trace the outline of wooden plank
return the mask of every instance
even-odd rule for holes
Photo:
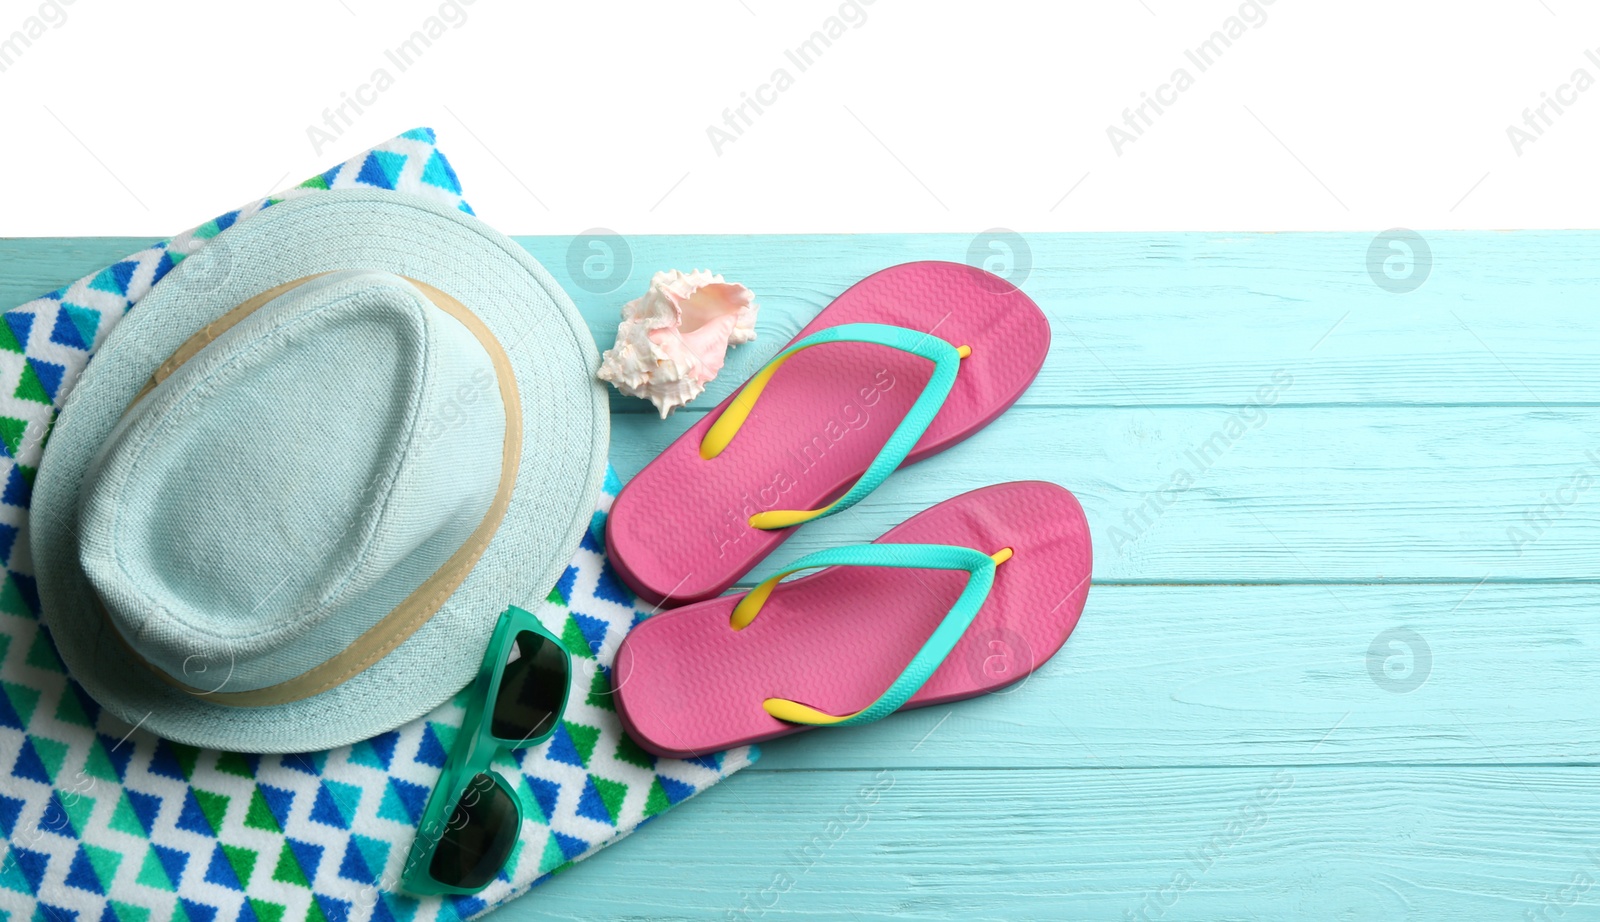
[[[1029,234],[1032,268],[1021,282],[1052,320],[1052,357],[1023,403],[1031,406],[1240,406],[1274,372],[1286,368],[1298,382],[1286,399],[1296,405],[1435,404],[1591,405],[1600,401],[1600,368],[1587,334],[1591,330],[1592,293],[1600,279],[1600,233],[1576,232],[1430,232],[1433,266],[1423,286],[1400,296],[1378,288],[1366,271],[1367,234]],[[574,297],[602,349],[611,342],[620,305],[641,292],[655,269],[710,267],[754,288],[763,306],[759,341],[732,353],[726,370],[699,403],[713,406],[850,283],[881,267],[916,259],[966,260],[971,238],[963,235],[774,235],[766,236],[629,236],[631,273],[615,290],[594,293],[575,281],[567,259],[574,237],[517,237]],[[40,238],[0,241],[0,304],[14,305],[90,272],[150,242],[139,238]],[[618,413],[650,412],[642,401],[617,399]]]
[[[1142,770],[911,771],[804,773],[748,771],[652,823],[649,829],[558,876],[496,914],[498,922],[527,919],[761,920],[983,920],[1460,919],[1589,918],[1600,900],[1600,862],[1591,821],[1600,805],[1600,776],[1591,770],[1298,768]]]
[[[1164,582],[1311,581],[1593,579],[1600,524],[1600,408],[1433,407],[1297,408],[1280,406],[1254,412],[1258,428],[1245,423],[1230,442],[1228,426],[1246,416],[1228,408],[1086,409],[1015,408],[960,446],[894,474],[869,500],[842,514],[804,526],[756,571],[761,575],[806,552],[872,539],[928,505],[981,485],[1020,479],[1050,479],[1072,488],[1085,506],[1094,534],[1096,580]],[[626,481],[696,417],[683,413],[667,422],[632,414],[613,419],[613,464]]]
[[[1600,762],[1600,716],[1592,706],[1600,640],[1600,585],[1489,584],[1482,585],[1102,586],[1093,587],[1081,622],[1063,649],[1024,682],[988,697],[900,714],[868,726],[808,732],[764,744],[763,769],[1141,767],[1475,763],[1484,765]],[[1022,671],[1033,658],[1027,650],[1000,650],[1000,665]]]

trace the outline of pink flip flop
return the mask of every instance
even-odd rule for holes
[[[717,598],[656,615],[635,626],[617,651],[612,674],[615,706],[629,735],[647,750],[666,757],[692,757],[820,726],[867,723],[900,709],[944,703],[993,691],[1025,677],[1056,652],[1076,625],[1088,594],[1092,552],[1087,520],[1075,496],[1055,484],[1034,481],[993,485],[947,500],[907,520],[872,543],[811,554],[747,593]],[[829,569],[779,584],[787,573],[819,566]]]
[[[792,525],[849,508],[896,468],[948,448],[985,426],[1019,398],[1042,367],[1050,342],[1050,324],[1030,298],[1001,278],[967,265],[929,261],[894,266],[871,275],[848,289],[801,331],[769,365],[671,445],[623,488],[607,520],[607,550],[621,578],[646,601],[666,607],[714,597],[729,587],[793,533]]]

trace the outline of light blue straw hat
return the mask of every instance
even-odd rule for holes
[[[309,751],[344,745],[394,728],[433,709],[473,679],[499,614],[510,604],[529,606],[547,596],[588,526],[605,470],[609,422],[594,340],[568,297],[521,247],[472,216],[393,192],[338,191],[282,202],[222,233],[165,277],[113,331],[68,398],[42,458],[31,509],[31,546],[45,621],[72,676],[105,708],[125,721],[186,744],[247,752]]]

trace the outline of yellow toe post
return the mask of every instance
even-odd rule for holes
[[[964,345],[957,347],[958,356],[963,359],[968,358],[972,353],[972,348],[968,345]]]
[[[768,698],[763,700],[763,708],[771,717],[791,723],[811,725],[823,725],[838,724],[857,715],[853,714],[840,716],[832,715],[788,699],[776,698]]]
[[[990,556],[997,566],[1006,562],[1014,556],[1012,548],[1008,547],[1004,547]]]

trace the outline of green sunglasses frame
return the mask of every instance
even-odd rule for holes
[[[441,774],[429,798],[414,841],[407,858],[401,886],[414,895],[473,894],[487,887],[465,888],[436,881],[430,872],[433,858],[460,801],[469,794],[475,798],[488,792],[468,792],[468,787],[479,774],[487,774],[508,797],[516,810],[519,837],[523,813],[523,802],[506,778],[490,767],[493,760],[503,752],[533,747],[551,738],[561,721],[571,693],[572,665],[571,652],[528,611],[511,605],[500,617],[471,690],[464,719]],[[566,666],[568,681],[551,725],[539,735],[513,741],[494,736],[490,718],[511,649],[519,634],[525,631],[537,634],[560,650]],[[514,845],[507,858],[515,854],[519,845]]]

